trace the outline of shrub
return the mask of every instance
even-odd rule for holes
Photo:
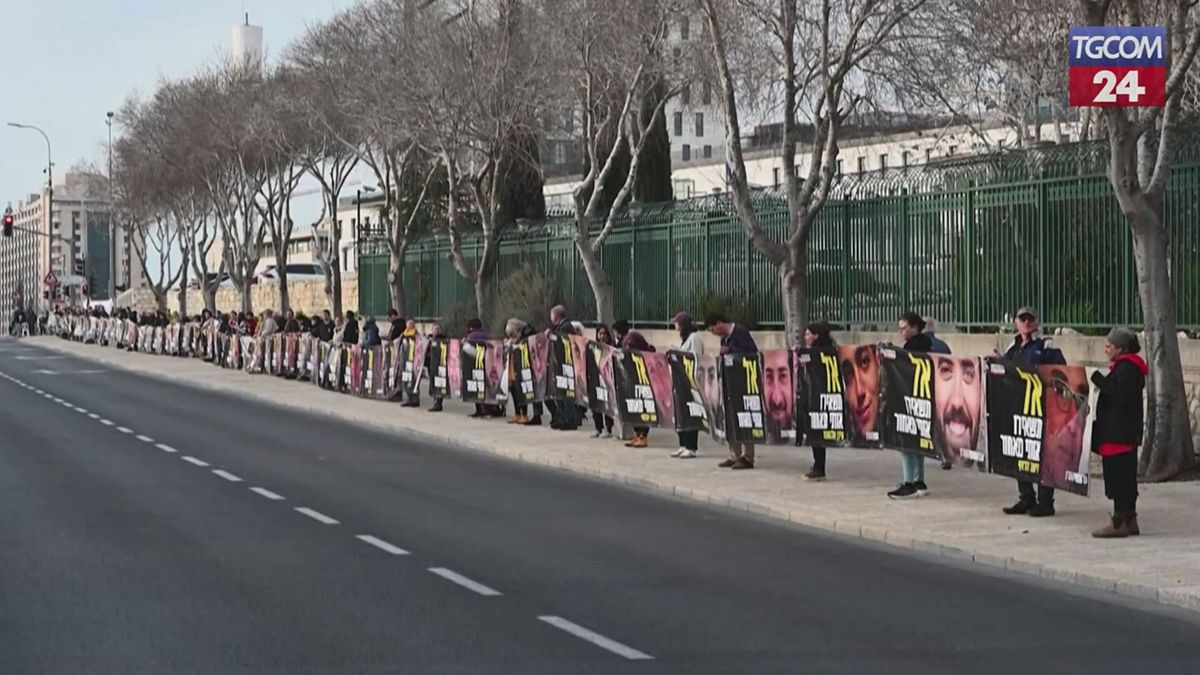
[[[562,301],[558,284],[544,273],[539,266],[530,261],[525,261],[502,279],[493,295],[492,304],[483,320],[490,333],[495,336],[501,336],[508,320],[514,318],[519,319],[536,327],[541,327],[547,323],[550,309]]]

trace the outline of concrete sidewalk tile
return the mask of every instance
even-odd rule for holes
[[[1013,481],[968,470],[929,475],[931,495],[915,502],[894,503],[883,496],[896,480],[898,457],[890,450],[837,449],[829,454],[830,481],[813,483],[802,480],[811,458],[801,448],[760,447],[757,471],[731,473],[708,463],[724,456],[724,447],[704,438],[700,463],[674,461],[666,456],[675,444],[668,434],[652,434],[649,453],[633,453],[619,442],[593,439],[586,434],[499,425],[493,420],[468,419],[469,405],[447,399],[446,413],[438,415],[320,389],[309,383],[226,370],[195,359],[174,359],[69,342],[55,338],[35,337],[29,343],[145,375],[426,440],[698,502],[739,510],[840,534],[1039,577],[1059,583],[1075,584],[1200,611],[1200,575],[1194,563],[1200,556],[1200,520],[1191,517],[1200,507],[1200,484],[1190,483],[1146,485],[1140,503],[1145,536],[1116,543],[1093,540],[1087,534],[1108,515],[1102,481],[1093,483],[1093,499],[1063,495],[1057,518],[1041,520],[1004,516],[999,509],[1013,500]]]

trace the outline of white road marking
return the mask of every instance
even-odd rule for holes
[[[300,513],[320,522],[327,525],[338,524],[339,521],[312,509],[305,507],[296,507],[295,510]]]
[[[173,453],[177,453],[178,451],[172,447],[165,444],[159,443],[155,446],[164,452]]]
[[[99,421],[106,426],[114,426],[114,423],[110,420],[103,418],[102,417]]]
[[[90,412],[86,409],[81,407],[76,406],[75,409],[78,413],[86,414]]]
[[[206,467],[210,466],[207,462],[190,456],[182,456],[183,461],[187,462],[200,467]]]
[[[387,542],[370,535],[360,534],[356,538],[393,555],[409,555],[409,552],[393,545]]]
[[[135,437],[140,441],[147,443],[153,443],[155,440],[150,437],[140,434]]]
[[[261,487],[252,487],[250,490],[268,499],[276,501],[285,499],[283,496]]]
[[[538,619],[544,622],[611,652],[630,660],[654,660],[652,656],[615,641],[579,625],[557,616],[539,616]]]
[[[469,590],[483,596],[499,596],[503,594],[489,587],[474,581],[451,570],[445,568],[435,567],[427,570]]]
[[[95,413],[88,413],[88,416],[92,419],[96,420],[101,419],[99,415]]]
[[[120,432],[126,434],[132,434],[133,430],[126,427],[120,426],[116,428]]]
[[[242,479],[239,477],[226,471],[218,469],[214,469],[212,473],[228,481],[233,482],[242,482]]]

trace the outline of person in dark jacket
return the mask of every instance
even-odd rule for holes
[[[887,493],[890,499],[907,499],[920,497],[928,494],[924,473],[924,456],[919,453],[901,451],[902,467],[902,482],[897,488]],[[924,319],[914,312],[905,312],[898,320],[899,334],[904,341],[903,349],[907,351],[928,353],[932,347],[932,342],[929,336],[923,332],[926,326]]]
[[[621,346],[622,350],[631,351],[655,352],[654,348],[644,337],[641,333],[635,330],[631,330],[626,334]],[[648,447],[648,435],[651,428],[644,426],[633,426],[633,438],[625,443],[625,447],[640,448]]]
[[[828,323],[822,322],[809,323],[804,335],[805,346],[809,349],[833,349],[837,346],[831,334],[832,328]],[[805,479],[811,481],[824,481],[826,477],[826,447],[814,444],[812,448],[813,464],[809,472],[804,475]]]
[[[466,344],[464,351],[476,349],[483,349],[489,338],[488,334],[483,331],[481,319],[473,318],[468,321],[467,326],[467,334],[463,340]],[[475,418],[480,418],[488,416],[491,412],[487,405],[476,403],[474,413],[469,416]]]
[[[557,430],[570,431],[578,429],[582,422],[582,416],[578,405],[572,401],[557,401],[546,401],[551,413],[551,428]],[[569,337],[578,334],[577,326],[568,319],[566,308],[560,304],[550,309],[549,318],[551,330],[562,339],[565,349],[570,349]]]
[[[318,340],[322,340],[325,329],[325,322],[320,314],[313,316],[310,328],[310,335]]]
[[[505,372],[509,387],[509,397],[513,404],[514,413],[508,420],[509,424],[525,424],[528,420],[528,398],[524,392],[521,374],[523,369],[521,346],[532,331],[526,322],[516,318],[511,318],[506,322],[505,331],[506,363]]]
[[[1109,334],[1104,348],[1110,362],[1108,375],[1095,371],[1090,379],[1099,391],[1095,421],[1092,431],[1092,451],[1102,456],[1105,495],[1114,503],[1114,511],[1110,523],[1092,533],[1096,538],[1122,538],[1140,533],[1136,510],[1137,490],[1137,453],[1142,441],[1144,419],[1143,398],[1148,366],[1139,355],[1141,348],[1136,334],[1125,328],[1114,328]]]
[[[390,325],[387,341],[391,342],[400,338],[405,328],[405,322],[400,319],[398,311],[393,308],[388,310],[387,315],[387,319]]]
[[[362,347],[368,348],[380,346],[382,343],[378,326],[373,317],[368,316],[365,321],[362,332]]]
[[[1060,351],[1049,346],[1046,340],[1039,336],[1039,325],[1036,313],[1031,307],[1022,307],[1017,310],[1014,320],[1016,335],[1012,343],[1003,355],[995,351],[993,356],[1010,362],[1023,369],[1032,370],[1041,365],[1056,364],[1065,365],[1065,360]],[[1052,487],[1037,485],[1036,492],[1033,482],[1018,480],[1018,500],[1013,506],[1002,509],[1005,514],[1014,515],[1029,515],[1035,517],[1046,517],[1055,515],[1054,497],[1056,493]]]
[[[346,311],[345,316],[345,321],[342,344],[347,345],[358,345],[360,334],[358,320],[353,311]]]
[[[759,353],[757,344],[746,327],[734,323],[722,313],[710,313],[704,321],[710,332],[720,337],[720,355],[735,354],[750,355]],[[753,469],[755,460],[755,448],[753,444],[729,442],[730,457],[717,465],[737,470]]]
[[[282,332],[286,334],[292,334],[301,332],[301,326],[295,312],[289,309],[286,313],[282,329]]]

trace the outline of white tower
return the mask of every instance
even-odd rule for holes
[[[261,71],[263,59],[263,27],[250,25],[247,12],[244,24],[234,26],[232,36],[232,55],[235,63],[240,66]]]

